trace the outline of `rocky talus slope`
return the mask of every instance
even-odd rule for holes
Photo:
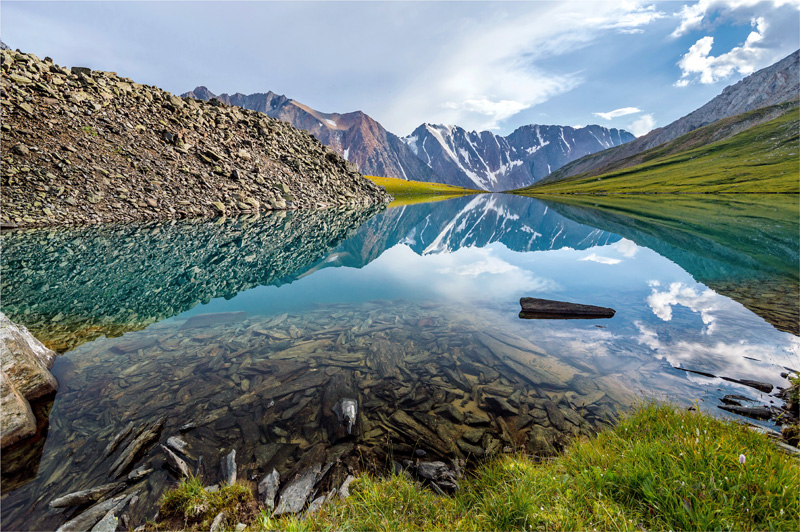
[[[382,189],[363,178],[352,164],[305,132],[255,111],[181,98],[154,87],[139,84],[111,73],[76,67],[69,70],[30,54],[2,50],[2,212],[0,220],[4,227],[142,220],[235,214],[268,210],[382,203],[390,198]]]
[[[295,100],[270,92],[245,95],[241,93],[215,95],[202,85],[182,95],[202,100],[218,99],[224,103],[262,112],[273,118],[287,122],[300,129],[307,131],[358,167],[363,174],[429,182],[440,182],[441,178],[412,152],[400,138],[385,129],[381,124],[365,113],[358,111],[341,114],[320,112]]]

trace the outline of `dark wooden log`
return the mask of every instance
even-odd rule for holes
[[[610,318],[615,315],[615,310],[610,308],[551,300],[527,297],[519,299],[522,309],[519,315],[520,318],[527,319],[589,319]]]

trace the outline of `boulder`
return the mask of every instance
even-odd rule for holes
[[[49,371],[53,364],[56,354],[41,343],[24,327],[14,324],[0,311],[0,362],[2,366],[0,373],[0,403],[2,407],[2,416],[0,416],[0,448],[4,448],[34,434],[36,430],[36,421],[28,401],[40,398],[54,393],[58,388],[58,382]]]

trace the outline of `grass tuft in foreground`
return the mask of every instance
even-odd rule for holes
[[[160,519],[162,520],[156,528],[158,530],[209,530],[213,520],[221,512],[225,512],[225,523],[232,524],[229,528],[239,522],[247,522],[253,520],[258,512],[257,504],[253,495],[252,487],[240,484],[222,485],[217,492],[207,491],[199,478],[192,478],[184,481],[176,488],[167,492],[161,500]]]
[[[737,424],[666,405],[643,405],[622,420],[616,428],[572,443],[563,455],[541,464],[522,456],[491,460],[464,481],[455,497],[441,497],[398,474],[383,480],[364,475],[350,485],[351,497],[343,502],[336,502],[307,517],[271,518],[265,511],[249,525],[251,530],[635,530],[647,529],[664,530],[797,530],[799,514],[800,477],[797,460],[780,452],[766,437]]]

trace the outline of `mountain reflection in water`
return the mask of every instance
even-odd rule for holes
[[[484,195],[373,212],[301,213],[251,220],[25,232],[4,234],[3,311],[47,340],[73,350],[58,358],[54,370],[62,385],[50,412],[50,428],[36,464],[24,464],[32,474],[6,489],[5,472],[12,468],[4,453],[3,528],[54,529],[67,515],[45,509],[54,496],[108,482],[109,470],[119,451],[104,458],[103,448],[127,423],[144,424],[168,416],[159,441],[181,434],[206,485],[220,481],[219,459],[235,448],[240,477],[259,479],[275,467],[285,479],[313,464],[332,465],[324,482],[334,486],[353,468],[384,468],[421,450],[428,459],[468,459],[513,449],[544,455],[556,452],[568,436],[605,427],[634,400],[651,397],[700,402],[701,408],[714,409],[720,396],[733,392],[759,398],[759,392],[741,385],[674,371],[677,365],[728,377],[757,379],[782,386],[781,366],[798,366],[798,337],[778,330],[742,305],[698,282],[728,260],[721,250],[709,255],[691,246],[698,233],[665,228],[663,241],[656,223],[626,231],[619,219],[593,207],[564,207],[524,197]],[[519,300],[523,295],[609,306],[618,312],[612,319],[572,321],[518,320]],[[155,469],[138,484],[140,502],[128,512],[135,525],[150,517],[163,490],[173,484],[158,446],[149,447],[134,463]],[[784,270],[773,249],[753,249],[748,247],[748,262],[731,251],[742,276]],[[332,408],[344,397],[358,400],[358,419],[348,436]],[[98,334],[127,334],[88,342],[87,323]],[[796,257],[798,244],[783,240]]]

